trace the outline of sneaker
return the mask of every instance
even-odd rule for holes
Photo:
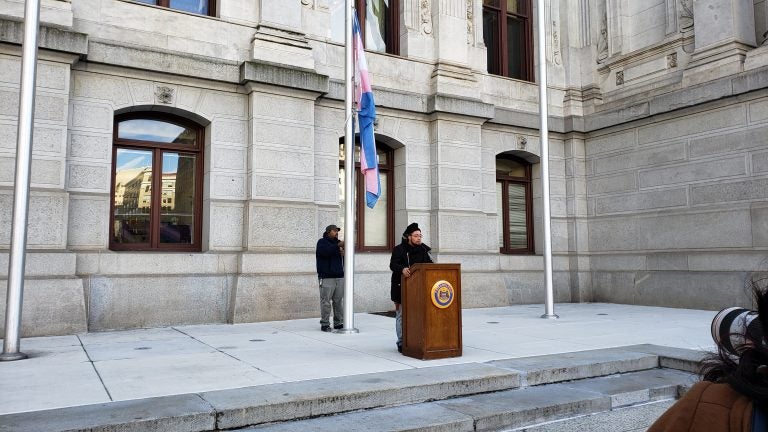
[[[343,324],[336,324],[332,327],[336,330],[344,329],[343,328]]]
[[[326,332],[331,332],[331,327],[328,325],[324,325],[322,326],[321,327],[321,331]]]

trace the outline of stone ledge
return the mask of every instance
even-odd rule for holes
[[[323,94],[328,93],[329,89],[329,79],[327,75],[320,74],[312,70],[293,67],[291,68],[269,63],[252,61],[248,61],[241,64],[239,68],[240,83],[243,84],[249,82],[264,84],[303,90]]]
[[[42,25],[40,28],[38,46],[44,49],[75,54],[83,56],[88,53],[89,42],[87,34]],[[5,18],[0,18],[0,42],[16,45],[21,45],[23,40],[24,30],[24,23],[21,21],[16,21]]]
[[[91,39],[88,48],[87,59],[91,62],[127,67],[144,70],[233,83],[240,83],[239,67],[238,63],[221,59],[157,49],[153,49],[125,44],[117,44],[109,41]]]

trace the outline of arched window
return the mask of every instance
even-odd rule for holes
[[[115,118],[112,172],[112,201],[110,223],[110,250],[144,250],[201,251],[201,241],[203,128],[185,119],[170,115],[129,113]]]
[[[182,11],[203,15],[214,16],[217,14],[215,12],[216,0],[135,0],[139,2]]]
[[[499,213],[498,225],[500,252],[507,254],[534,254],[531,176],[531,165],[525,160],[509,155],[502,154],[497,156],[496,163],[496,184],[497,208]]]
[[[359,251],[389,251],[394,247],[392,234],[394,217],[393,180],[394,167],[393,160],[394,152],[387,146],[379,142],[376,143],[381,183],[381,195],[373,210],[367,207],[365,201],[364,183],[361,178],[359,159],[360,151],[360,143],[356,140],[355,153],[355,186],[357,199],[355,204],[356,214],[356,237],[355,248]],[[340,207],[339,211],[342,227],[346,226],[343,220],[346,196],[345,189],[345,170],[344,165],[345,157],[343,140],[339,146],[340,161],[339,166],[339,203]]]

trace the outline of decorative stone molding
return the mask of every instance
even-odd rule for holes
[[[617,86],[625,84],[624,83],[624,72],[622,71],[617,71],[616,74],[616,84]]]
[[[552,22],[553,27],[552,34],[552,40],[553,64],[560,66],[562,63],[562,58],[560,46],[560,42],[558,28],[555,21]]]
[[[517,148],[520,150],[526,150],[527,146],[527,137],[525,136],[520,135],[518,136],[517,145],[518,143]]]
[[[669,54],[666,56],[667,62],[667,68],[671,69],[672,68],[676,68],[678,64],[677,57],[677,52]]]
[[[607,59],[609,55],[608,40],[608,34],[607,15],[608,14],[604,13],[601,20],[600,29],[600,33],[598,37],[597,44],[597,63],[601,64]]]
[[[431,34],[433,30],[431,12],[431,4],[430,0],[421,0],[419,5],[420,9],[421,29],[424,34]]]
[[[175,89],[167,86],[158,86],[155,91],[155,96],[156,102],[160,104],[171,105],[174,103],[175,93]]]
[[[680,33],[685,32],[693,29],[694,23],[694,14],[693,9],[692,0],[680,0],[679,3],[680,8],[679,15],[679,23]]]
[[[466,13],[467,23],[467,44],[474,44],[474,0],[467,0],[467,9]]]

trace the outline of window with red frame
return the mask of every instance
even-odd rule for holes
[[[496,194],[497,198],[499,243],[501,253],[510,254],[534,254],[534,248],[531,179],[531,165],[525,160],[509,155],[502,154],[497,156],[496,163]]]
[[[215,8],[216,0],[133,0],[138,2],[167,8],[197,14],[211,16],[215,16]]]
[[[203,127],[182,118],[166,114],[131,114],[116,117],[115,121],[112,163],[112,175],[110,225],[110,250],[142,250],[201,251],[202,180],[203,174]]]
[[[360,169],[359,159],[360,153],[360,144],[357,140],[355,148],[355,194],[357,198],[355,203],[356,225],[356,236],[355,249],[362,251],[390,251],[394,247],[393,234],[394,209],[393,182],[394,167],[393,162],[394,152],[380,141],[376,143],[381,185],[381,196],[372,210],[366,206],[364,183]],[[346,194],[345,190],[344,145],[343,140],[339,145],[339,212],[342,228],[345,226],[344,216]]]
[[[483,0],[483,37],[487,50],[487,65],[489,73],[507,77],[529,81],[534,81],[533,58],[532,11],[530,0]]]

